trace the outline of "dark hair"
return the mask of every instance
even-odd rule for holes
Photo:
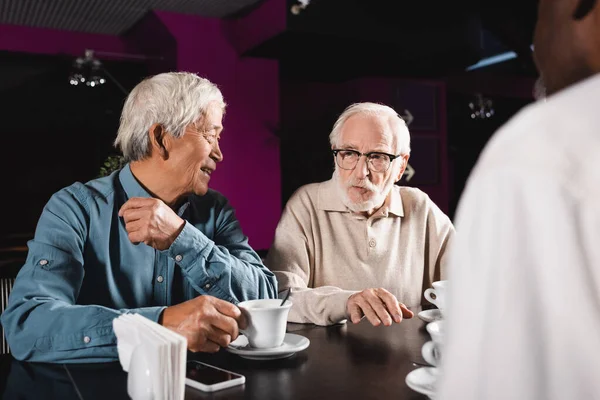
[[[577,7],[572,17],[576,20],[580,20],[584,18],[592,11],[596,4],[596,0],[579,0],[578,6]]]

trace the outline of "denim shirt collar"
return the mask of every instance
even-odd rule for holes
[[[123,188],[128,199],[135,197],[142,197],[149,198],[153,197],[139,182],[132,173],[129,162],[127,165],[125,165],[119,173],[119,179]],[[181,218],[189,205],[189,196],[176,211]]]
[[[154,197],[149,193],[147,192],[134,176],[130,168],[130,163],[126,164],[119,173],[119,179],[128,199],[135,197]]]

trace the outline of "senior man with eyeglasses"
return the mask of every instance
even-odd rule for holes
[[[349,318],[356,324],[365,316],[371,324],[388,326],[414,316],[408,308],[424,302],[423,292],[432,282],[443,279],[447,253],[455,230],[448,217],[419,189],[394,185],[402,177],[410,155],[410,135],[405,123],[391,107],[373,103],[358,103],[346,108],[334,125],[329,138],[336,167],[331,180],[304,186],[297,190],[287,203],[277,228],[274,243],[268,254],[266,265],[275,273],[281,291],[291,287],[293,294],[293,305],[289,315],[290,322],[326,325],[342,322]]]
[[[174,72],[160,74],[143,81],[132,90],[125,103],[116,142],[129,162],[124,168],[106,177],[84,183],[76,183],[54,194],[45,207],[39,220],[34,239],[30,242],[27,260],[18,275],[2,321],[12,353],[19,360],[68,363],[114,361],[118,356],[115,336],[112,325],[114,318],[126,313],[138,313],[186,337],[189,350],[215,352],[236,338],[246,322],[236,304],[241,301],[276,296],[276,279],[250,247],[231,206],[223,195],[208,188],[211,176],[224,157],[218,144],[223,130],[222,121],[225,105],[222,94],[213,83],[192,73]]]

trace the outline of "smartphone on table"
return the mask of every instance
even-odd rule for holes
[[[202,391],[208,392],[212,392],[231,387],[245,383],[245,377],[242,375],[206,364],[198,361],[188,361],[186,367],[186,384]]]

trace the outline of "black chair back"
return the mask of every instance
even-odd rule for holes
[[[0,316],[4,311],[8,304],[9,296],[14,284],[16,276],[19,270],[23,265],[25,261],[25,256],[6,259],[0,259]],[[10,350],[4,334],[4,328],[0,326],[1,333],[0,354],[9,354]]]

